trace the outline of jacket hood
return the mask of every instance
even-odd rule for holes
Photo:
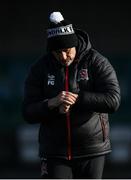
[[[91,45],[88,34],[86,32],[79,29],[76,29],[75,31],[78,38],[77,54],[78,59],[81,60],[81,59],[84,55],[88,53],[88,52],[91,48]]]

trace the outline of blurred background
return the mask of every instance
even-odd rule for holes
[[[121,89],[122,99],[120,109],[114,114],[110,115],[111,136],[113,152],[107,156],[103,179],[104,178],[131,178],[131,111],[130,107],[131,99],[131,77],[130,73],[131,65],[131,18],[131,8],[130,3],[122,2],[117,3],[115,0],[112,4],[109,0],[103,3],[100,1],[80,1],[58,0],[38,1],[25,2],[21,0],[17,1],[12,1],[6,0],[0,2],[0,178],[40,178],[40,165],[38,157],[38,146],[37,137],[39,125],[30,125],[25,122],[24,121],[21,114],[21,107],[23,91],[23,86],[27,71],[31,63],[45,53],[46,43],[46,29],[50,12],[55,11],[61,11],[66,19],[68,19],[76,26],[88,32],[92,46],[108,58],[116,70]]]

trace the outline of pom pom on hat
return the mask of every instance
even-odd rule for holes
[[[64,19],[64,18],[60,12],[52,12],[49,17],[49,28],[47,30],[47,46],[48,50],[55,50],[69,48],[76,47],[78,42],[77,36],[74,29],[72,24],[68,21]]]
[[[51,22],[55,23],[56,24],[57,24],[64,20],[64,19],[61,13],[59,12],[53,12],[52,14],[51,12],[50,18],[49,18]]]

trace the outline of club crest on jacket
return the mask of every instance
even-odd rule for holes
[[[87,69],[81,69],[78,74],[78,81],[83,80],[89,80],[88,71]]]

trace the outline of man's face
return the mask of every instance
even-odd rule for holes
[[[53,54],[58,61],[62,63],[60,64],[66,65],[64,66],[68,66],[74,61],[76,54],[76,48],[75,47],[71,47],[73,48],[62,49],[54,51],[52,51]]]

